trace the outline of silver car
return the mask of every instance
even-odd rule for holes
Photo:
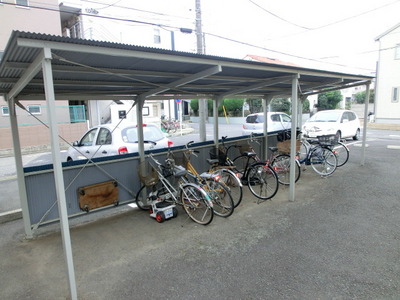
[[[353,111],[345,110],[326,110],[324,111],[320,111],[315,114],[308,120],[304,124],[302,128],[303,134],[307,137],[315,137],[325,135],[336,135],[340,141],[341,138],[352,138],[357,141],[360,137],[360,122],[357,115]]]
[[[106,124],[97,126],[86,132],[80,140],[73,143],[73,146],[69,147],[67,154],[67,161],[111,156],[138,152],[138,134],[136,125],[125,123],[117,126],[112,124]],[[173,144],[156,125],[144,124],[143,127],[145,150],[167,148]]]
[[[272,132],[281,130],[290,129],[291,127],[291,117],[283,112],[268,112],[267,117],[268,115],[267,132]],[[243,124],[242,135],[249,135],[252,133],[263,133],[263,129],[265,120],[265,117],[263,113],[257,113],[253,114],[247,115],[245,124]]]

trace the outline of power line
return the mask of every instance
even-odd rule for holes
[[[368,10],[352,16],[335,21],[324,25],[313,28],[308,28],[302,27],[306,29],[307,30],[279,37],[274,39],[286,38],[294,36],[305,33],[311,31],[317,30],[341,23],[358,17],[372,12],[397,3],[398,2],[400,2],[400,0],[396,0],[396,1]],[[297,27],[301,27],[303,26],[299,26]],[[253,0],[248,0],[251,1]]]
[[[256,3],[252,0],[248,0],[248,1],[262,10],[267,13],[281,20],[294,26],[308,30],[312,29],[311,28],[305,27],[301,25],[296,24],[288,20],[283,18],[272,12],[268,10]]]
[[[232,42],[239,44],[256,48],[263,50],[296,58],[315,62],[329,64],[344,67],[352,67],[346,65],[334,63],[330,63],[311,58],[304,57],[276,50],[270,49],[252,44],[221,36],[216,34],[203,32],[204,33],[214,37]],[[105,19],[110,20],[127,22],[158,27],[170,28],[171,29],[179,30],[182,28],[173,26],[160,24],[161,23],[155,23],[135,20],[131,19],[121,18],[106,16],[93,15],[93,14],[80,13],[80,15],[85,16],[89,16],[95,18]],[[43,10],[52,11],[59,13],[61,12],[71,14],[75,14],[69,11],[64,11],[60,9],[56,9],[37,6],[29,6],[30,8]],[[3,2],[2,5],[9,5],[16,6],[16,3],[11,3]],[[360,69],[371,71],[371,69],[361,68],[357,68]],[[83,0],[86,1],[90,0]]]
[[[245,42],[240,41],[233,39],[221,36],[216,34],[204,32],[204,34],[232,42],[251,47],[271,52],[288,56],[295,58],[321,63],[333,65],[343,67],[347,67],[356,68],[362,70],[370,71],[374,71],[373,69],[354,67],[347,65],[322,61],[317,59],[309,58],[292,54],[283,52],[281,51],[270,49],[265,47],[259,46]]]

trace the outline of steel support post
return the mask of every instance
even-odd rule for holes
[[[5,95],[5,99],[8,104],[10,120],[12,136],[14,152],[15,163],[16,167],[18,187],[22,213],[25,232],[26,238],[33,238],[33,232],[31,226],[27,196],[26,190],[25,179],[23,169],[22,155],[20,143],[19,133],[17,120],[15,103],[14,98],[9,99]]]
[[[362,145],[361,164],[363,167],[365,163],[366,141],[366,136],[368,121],[368,110],[370,91],[370,83],[369,81],[366,85],[365,107],[364,110],[363,130]]]
[[[263,109],[264,115],[263,133],[264,135],[263,140],[264,138],[264,148],[262,152],[263,152],[263,159],[266,160],[268,159],[268,152],[269,154],[268,147],[268,129],[267,131],[268,125],[268,115],[270,102],[272,101],[273,97],[274,96],[269,95],[265,95],[262,100]]]
[[[213,108],[214,126],[214,143],[216,148],[218,149],[219,143],[219,130],[218,125],[219,127],[218,110],[219,105],[221,102],[222,98],[218,97],[216,97],[213,102]]]
[[[293,77],[292,82],[292,90],[291,103],[292,111],[291,134],[291,139],[290,162],[290,178],[289,197],[289,201],[295,201],[295,172],[296,164],[295,160],[296,152],[296,135],[297,127],[298,111],[297,113],[298,107],[298,87],[299,73]]]
[[[64,249],[64,253],[67,265],[68,277],[71,299],[77,299],[77,293],[73,260],[71,241],[69,227],[65,190],[62,166],[60,154],[59,137],[56,117],[55,96],[52,73],[51,58],[51,50],[47,48],[43,49],[45,58],[42,63],[42,67],[46,100],[46,102],[49,112],[48,114],[50,127],[51,139],[52,156],[54,172],[56,192],[58,203],[58,208],[60,219],[62,237]]]

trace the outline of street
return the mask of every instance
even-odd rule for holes
[[[159,224],[145,212],[126,206],[107,211],[107,216],[100,213],[89,214],[81,219],[71,219],[71,235],[78,294],[80,299],[301,299],[397,299],[400,292],[400,205],[398,191],[398,180],[400,136],[398,132],[370,130],[368,134],[365,165],[361,166],[361,142],[350,142],[350,161],[328,178],[320,178],[309,166],[296,185],[296,201],[288,202],[288,188],[282,187],[273,199],[258,204],[246,186],[242,203],[229,218],[215,218],[209,226],[200,226],[189,220],[181,209],[177,218]],[[0,263],[0,290],[3,299],[64,299],[68,297],[68,283],[58,223],[42,228],[41,235],[34,240],[25,240],[22,219],[1,224]],[[89,223],[86,219],[92,216],[99,219]]]

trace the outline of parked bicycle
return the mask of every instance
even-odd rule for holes
[[[254,158],[257,154],[251,151],[246,151],[239,157],[243,157],[243,161],[237,165],[234,160],[231,160],[228,155],[230,149],[240,147],[237,145],[232,145],[226,148],[225,143],[226,137],[222,137],[222,146],[214,154],[219,160],[221,165],[230,166],[234,167],[235,172],[239,173],[242,184],[246,184],[253,195],[262,200],[266,200],[275,196],[278,190],[279,186],[278,176],[271,166],[264,162],[254,162]]]
[[[325,135],[323,136],[318,136],[316,140],[314,139],[302,139],[302,143],[300,147],[299,158],[299,163],[307,165],[311,165],[314,171],[318,174],[322,176],[328,176],[332,174],[336,169],[338,165],[338,160],[336,154],[330,148],[337,144],[337,135]]]
[[[270,157],[264,162],[271,166],[277,174],[279,183],[283,185],[290,185],[290,164],[291,162],[289,152],[290,154],[290,143],[289,145],[290,140],[279,142],[277,147],[267,147],[271,152]],[[247,157],[246,152],[255,152],[254,148],[252,147],[251,142],[255,143],[260,144],[257,140],[254,135],[250,135],[250,141],[245,145],[240,145],[239,148],[241,155],[237,157],[233,160],[234,164],[242,168],[247,164],[247,160],[249,160],[251,164],[262,161],[260,157],[256,155],[250,158]],[[301,173],[301,167],[299,161],[295,158],[295,183],[299,180]]]
[[[176,166],[172,160],[167,159],[164,166],[151,154],[147,157],[151,160],[145,162],[145,164],[140,166],[139,171],[139,176],[144,185],[137,191],[136,199],[136,203],[139,208],[143,210],[151,210],[159,203],[172,203],[181,206],[190,218],[195,222],[202,225],[209,225],[213,219],[214,214],[213,209],[213,204],[209,196],[200,185],[189,183],[185,177],[187,171],[182,167]],[[163,211],[159,211],[155,216],[157,221],[161,222],[165,220],[166,216]],[[178,180],[176,188],[167,178],[172,176]],[[174,213],[174,211],[168,213]]]
[[[167,119],[164,115],[162,116],[161,117],[161,130],[167,133],[175,133],[180,126],[180,122],[173,119]]]
[[[338,140],[337,143],[327,145],[333,152],[336,155],[337,159],[337,167],[340,167],[346,164],[349,158],[350,152],[346,144]],[[311,146],[309,140],[313,140],[311,139],[302,138],[301,142],[300,153],[300,159],[304,159],[308,150]]]
[[[193,143],[193,140],[185,145],[185,150],[183,153],[183,164],[188,172],[186,176],[192,180],[197,184],[201,185],[203,188],[209,195],[213,204],[213,209],[215,214],[222,217],[227,217],[233,214],[234,208],[234,202],[231,194],[231,190],[223,181],[223,176],[218,172],[203,172],[200,175],[191,162],[191,156],[196,154],[200,151],[193,150],[188,147]]]

